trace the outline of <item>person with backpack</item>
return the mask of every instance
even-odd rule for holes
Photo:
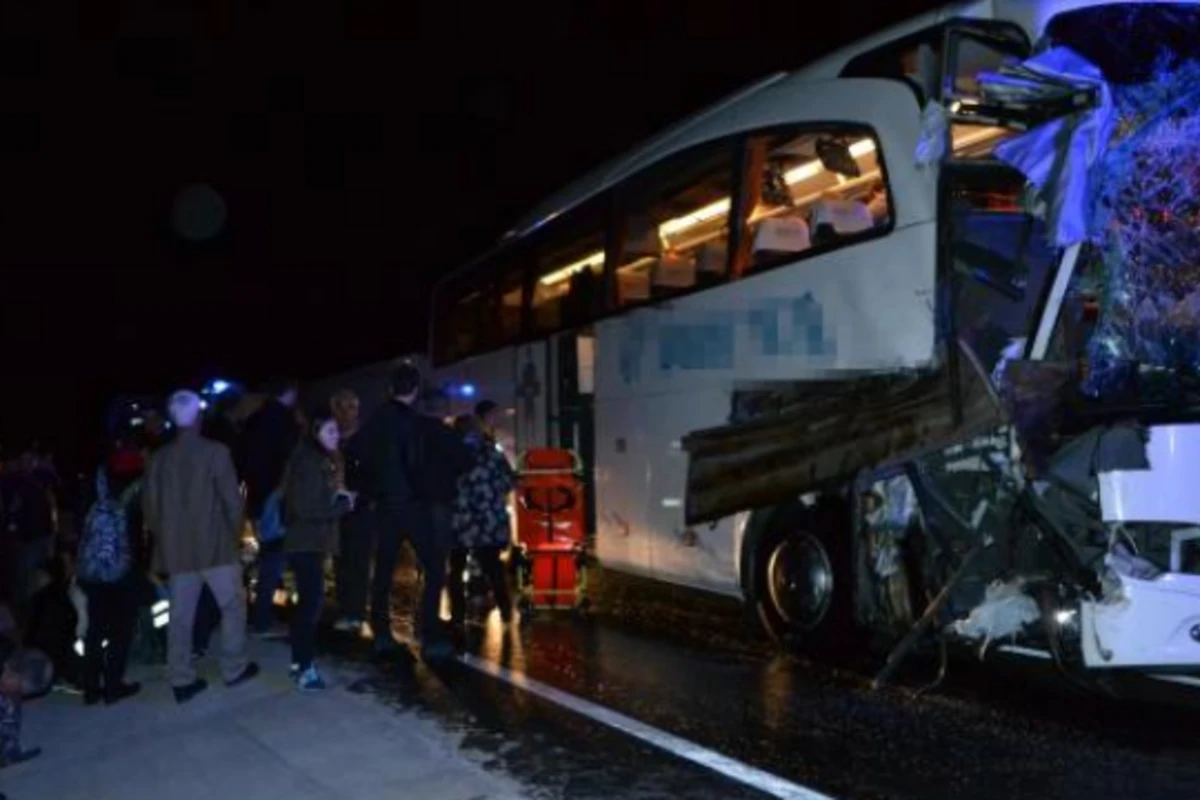
[[[266,402],[247,419],[242,440],[241,471],[246,487],[245,511],[254,528],[259,544],[258,563],[254,605],[251,615],[251,628],[257,636],[270,636],[273,632],[273,596],[282,583],[287,564],[287,557],[283,547],[283,531],[279,521],[280,485],[286,464],[295,449],[302,429],[296,422],[295,408],[298,397],[298,386],[294,380],[276,380],[268,384]]]
[[[86,515],[79,545],[76,570],[77,583],[87,599],[87,628],[84,640],[82,679],[85,705],[93,705],[101,701],[112,704],[137,694],[141,685],[124,681],[141,594],[141,576],[136,567],[137,557],[134,550],[135,526],[140,526],[140,464],[136,470],[127,463],[127,453],[118,448],[97,471],[95,479],[95,501]]]
[[[291,676],[299,690],[310,691],[325,688],[325,683],[314,662],[317,628],[324,596],[324,568],[327,557],[338,553],[339,520],[354,509],[355,495],[345,489],[345,478],[338,455],[339,429],[336,421],[327,414],[317,413],[312,419],[310,435],[300,444],[285,470],[284,500],[286,528],[284,544],[296,580],[299,602],[292,615],[291,630],[292,657]]]

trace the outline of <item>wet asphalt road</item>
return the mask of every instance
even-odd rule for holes
[[[504,633],[493,615],[488,626],[474,628],[467,646],[471,652],[556,687],[838,799],[1043,798],[1083,799],[1200,797],[1200,737],[1196,713],[1138,706],[1073,694],[1056,680],[999,666],[984,668],[955,663],[946,684],[919,697],[903,685],[875,692],[868,688],[870,661],[843,668],[776,654],[748,632],[739,615],[728,609],[680,610],[679,604],[642,596],[633,608],[619,599],[603,604],[591,621],[546,616],[519,630]],[[752,798],[764,795],[457,664],[434,671],[404,663],[382,669],[353,688],[432,716],[463,736],[463,747],[528,785],[536,798]],[[916,662],[905,678],[915,687],[933,675],[935,665]],[[358,658],[360,647],[331,643],[343,657]],[[401,585],[397,599],[405,618],[408,592]]]

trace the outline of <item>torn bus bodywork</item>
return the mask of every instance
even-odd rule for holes
[[[687,514],[692,524],[746,509],[778,507],[818,493],[848,499],[853,575],[855,622],[899,641],[878,679],[883,682],[909,651],[932,640],[968,644],[980,658],[997,649],[1039,654],[1075,681],[1103,687],[1114,670],[1145,674],[1200,675],[1200,493],[1193,485],[1200,466],[1200,65],[1169,56],[1128,86],[1110,84],[1111,60],[1103,71],[1078,53],[1051,41],[1033,58],[1026,52],[995,72],[981,73],[971,91],[949,86],[925,108],[931,134],[917,155],[940,165],[942,238],[939,301],[942,358],[928,372],[873,376],[831,385],[805,384],[752,389],[760,411],[753,419],[691,434],[683,443],[689,455]],[[955,125],[997,125],[1014,132],[988,158],[967,160],[950,151],[948,130]],[[1019,54],[1015,37],[966,21],[947,30],[946,54],[958,53],[961,40],[995,39]],[[1093,24],[1112,30],[1112,7]],[[1141,16],[1184,11],[1142,8]]]

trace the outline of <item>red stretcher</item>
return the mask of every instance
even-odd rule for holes
[[[574,451],[564,449],[540,448],[530,450],[519,456],[517,466],[516,505],[517,541],[524,563],[519,572],[520,608],[524,613],[546,609],[571,609],[586,611],[589,605],[587,594],[585,503],[581,463]]]

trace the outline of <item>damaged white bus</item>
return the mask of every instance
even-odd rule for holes
[[[567,446],[586,464],[596,555],[606,568],[746,600],[770,634],[803,649],[821,649],[868,630],[897,641],[888,669],[913,645],[942,640],[1043,658],[1082,683],[1130,673],[1186,681],[1200,669],[1200,415],[1200,73],[1184,51],[1200,39],[1200,15],[1192,3],[988,2],[958,4],[899,26],[797,71],[770,77],[683,122],[549,199],[487,255],[444,278],[435,292],[432,346],[436,382],[460,409],[485,396],[502,403],[508,447]]]

